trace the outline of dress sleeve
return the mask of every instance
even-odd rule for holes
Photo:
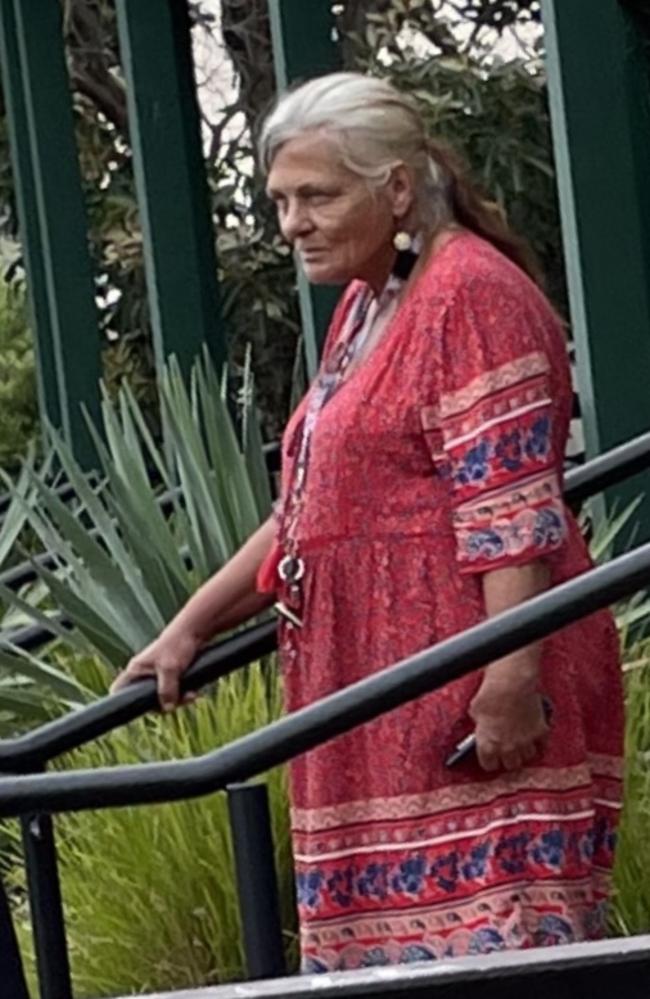
[[[459,565],[462,572],[483,572],[544,557],[564,544],[567,533],[566,515],[561,493],[562,455],[552,388],[549,327],[555,320],[550,310],[532,299],[538,293],[525,285],[521,290],[480,280],[463,285],[444,315],[437,378],[436,404],[421,411],[422,426],[438,470],[450,479],[453,524]]]

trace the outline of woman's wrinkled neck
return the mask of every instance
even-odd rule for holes
[[[393,247],[389,245],[376,254],[374,258],[368,262],[362,273],[358,275],[359,279],[365,282],[369,287],[375,297],[379,297],[385,287],[393,268],[396,252]]]

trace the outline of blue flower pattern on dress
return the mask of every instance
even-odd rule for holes
[[[459,866],[460,858],[457,851],[452,852],[437,859],[430,869],[430,874],[436,881],[439,887],[450,893],[454,891],[459,879]]]
[[[605,819],[601,817],[596,822],[594,832],[594,852],[604,851],[613,853],[616,845],[616,830],[609,825]]]
[[[384,948],[377,946],[366,951],[362,960],[360,963],[360,967],[382,967],[390,964],[389,959]]]
[[[495,849],[495,855],[502,870],[509,874],[518,874],[525,871],[528,863],[528,849],[533,836],[527,833],[520,833],[500,839]]]
[[[466,529],[461,535],[462,558],[472,562],[501,560],[511,554],[519,556],[529,548],[547,550],[558,547],[566,536],[566,526],[559,500],[552,496],[548,502],[541,493],[542,504],[537,509],[527,506],[526,476],[537,474],[541,466],[549,460],[552,444],[552,419],[548,412],[536,415],[528,422],[494,431],[488,430],[457,451],[452,470],[454,485],[461,490],[470,489],[480,495],[481,490],[498,487],[503,491],[505,478],[514,477],[509,487],[516,496],[515,509],[509,508],[501,492],[499,501],[505,510],[505,516],[497,515],[500,506],[492,506],[489,498],[477,513],[478,521],[475,527]]]
[[[545,915],[540,920],[539,925],[533,934],[534,945],[539,947],[557,944],[567,944],[575,942],[575,934],[571,925],[568,921],[556,915]],[[492,927],[483,927],[470,934],[466,953],[473,956],[483,955],[505,950],[512,945],[500,931]],[[401,948],[398,959],[400,965],[455,957],[453,946],[449,947],[447,952],[438,954],[430,947],[423,943],[405,945]],[[345,971],[349,968],[368,968],[388,966],[394,964],[394,955],[389,955],[386,949],[380,946],[374,946],[365,951],[359,961],[349,965],[343,956],[334,970]],[[302,970],[307,974],[320,974],[333,970],[323,962],[310,956],[305,959]],[[591,926],[584,926],[588,934],[591,928],[597,936],[602,929],[602,919],[595,918]]]
[[[403,892],[409,894],[418,894],[422,888],[427,873],[426,868],[426,861],[424,856],[416,856],[400,863],[398,873],[393,879],[392,884],[395,892]]]
[[[492,953],[506,948],[506,943],[502,935],[495,929],[486,927],[478,930],[473,935],[468,950],[469,955],[475,955]]]
[[[421,944],[412,944],[403,948],[400,957],[400,963],[404,964],[436,959],[431,949]]]
[[[541,547],[548,545],[555,545],[561,540],[564,535],[565,529],[564,523],[558,512],[550,508],[544,508],[538,511],[535,524],[533,531],[533,541],[536,546]]]
[[[481,555],[491,559],[497,558],[505,552],[506,546],[504,539],[499,532],[493,529],[484,529],[472,532],[468,540],[467,546],[470,557],[475,558]]]
[[[355,870],[349,867],[342,870],[336,871],[331,878],[327,879],[327,886],[332,899],[335,903],[343,908],[347,908],[352,904],[354,895],[358,893],[358,888],[355,882]]]
[[[567,843],[563,831],[558,829],[547,832],[542,834],[539,841],[535,845],[532,852],[533,857],[536,863],[543,864],[552,867],[560,867],[562,863],[566,850]]]
[[[567,921],[556,915],[546,915],[541,918],[539,926],[534,934],[534,944],[538,947],[573,943],[575,935],[571,926]]]
[[[501,434],[495,448],[495,455],[501,465],[510,472],[518,472],[522,466],[522,456],[525,444],[525,438],[524,434],[520,428],[516,428],[511,431]]]
[[[481,485],[488,477],[490,471],[489,462],[492,455],[492,447],[488,441],[480,441],[467,451],[462,461],[457,466],[454,472],[454,480],[461,485]]]
[[[490,477],[492,469],[490,463],[493,458],[496,469],[504,469],[511,473],[516,473],[521,471],[526,461],[538,462],[547,458],[550,452],[552,435],[552,424],[550,415],[546,414],[539,417],[529,426],[523,425],[501,432],[494,443],[483,437],[469,446],[462,458],[456,461],[453,473],[454,482],[460,486],[474,485],[479,486],[486,484]]]
[[[366,868],[363,874],[359,876],[357,884],[357,889],[361,897],[374,898],[381,900],[387,898],[389,893],[388,877],[389,865],[383,864],[371,863]]]
[[[453,850],[430,863],[422,853],[398,863],[391,876],[389,863],[370,862],[363,871],[352,865],[335,872],[326,882],[321,872],[313,872],[306,876],[297,875],[298,902],[308,907],[318,905],[323,891],[329,891],[333,898],[343,909],[351,906],[355,892],[366,898],[384,898],[391,894],[416,894],[425,892],[427,879],[431,879],[445,892],[463,891],[462,882],[471,882],[488,874],[487,867],[490,863],[507,875],[516,876],[524,871],[531,862],[551,870],[560,869],[568,856],[591,863],[597,852],[615,850],[616,831],[605,818],[599,818],[591,829],[567,833],[560,827],[535,835],[525,831],[503,836],[496,842],[488,840],[473,844],[468,852]],[[570,922],[557,913],[540,914],[539,923],[532,932],[533,946],[574,943],[576,931]],[[512,946],[512,939],[507,939],[495,926],[482,926],[471,933],[466,943],[466,953],[475,955],[492,953]],[[396,960],[403,964],[454,956],[453,943],[449,944],[448,952],[436,952],[424,942],[403,945]],[[396,962],[395,953],[381,946],[372,946],[360,955],[355,949],[354,967],[382,967]],[[584,933],[588,939],[601,935],[606,917],[604,904],[598,911],[585,913]],[[310,956],[304,959],[303,972],[317,974],[333,970],[323,962]],[[346,970],[346,959],[342,956],[336,970]]]
[[[490,846],[487,842],[471,848],[470,859],[462,864],[462,875],[465,880],[471,880],[482,877],[486,873],[487,867],[487,862],[490,852]]]
[[[298,903],[310,909],[322,903],[322,893],[327,892],[334,903],[344,909],[349,908],[357,897],[384,900],[392,895],[417,895],[434,885],[446,893],[456,892],[463,884],[477,880],[488,874],[488,864],[507,875],[514,876],[525,872],[533,863],[550,871],[562,868],[568,859],[590,864],[598,853],[613,854],[616,842],[616,830],[604,819],[598,819],[596,827],[568,835],[562,828],[548,830],[536,836],[526,831],[505,835],[496,841],[486,840],[472,845],[467,853],[455,848],[429,862],[423,853],[401,861],[391,870],[390,863],[371,862],[363,870],[354,865],[337,869],[327,881],[319,871],[297,876]]]
[[[525,451],[527,456],[532,460],[538,460],[546,458],[550,452],[551,430],[551,420],[548,415],[544,415],[536,420],[526,436],[525,443]]]
[[[322,873],[318,871],[310,871],[308,874],[298,873],[296,880],[296,889],[298,904],[306,906],[308,908],[313,908],[320,904],[321,892],[324,885],[324,877]]]

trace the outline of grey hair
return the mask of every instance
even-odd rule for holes
[[[282,95],[263,123],[259,141],[260,164],[267,173],[279,149],[288,141],[309,132],[322,131],[337,144],[342,162],[347,168],[367,181],[371,188],[378,188],[387,183],[396,164],[405,163],[414,172],[415,202],[412,212],[416,225],[431,232],[452,218],[447,178],[430,152],[422,119],[413,101],[385,80],[353,72],[339,72],[315,78]]]

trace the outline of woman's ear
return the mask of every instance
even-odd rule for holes
[[[398,163],[392,170],[387,187],[387,193],[390,200],[394,218],[399,221],[405,218],[412,208],[415,196],[412,173],[404,163]]]

